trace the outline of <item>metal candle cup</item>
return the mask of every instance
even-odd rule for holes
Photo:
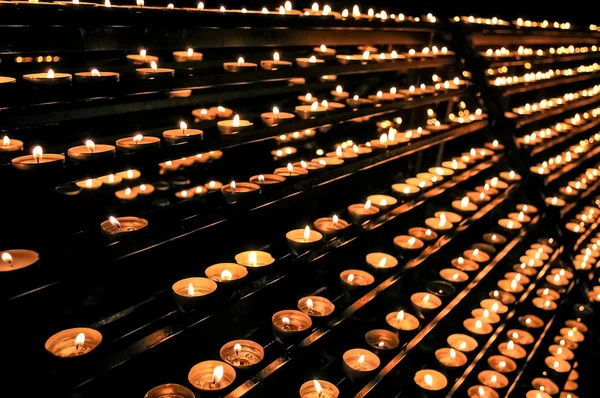
[[[250,340],[233,340],[222,346],[220,350],[220,358],[227,363],[237,369],[241,369],[246,370],[251,368],[261,362],[264,357],[264,348],[259,344]]]
[[[380,211],[378,208],[370,204],[370,201],[365,204],[353,204],[348,207],[348,211],[352,220],[357,224],[360,225],[376,216]]]
[[[336,236],[349,226],[348,222],[339,218],[327,217],[316,219],[314,223],[314,228],[328,238]]]
[[[300,398],[337,398],[339,395],[339,391],[337,387],[333,384],[323,380],[311,380],[303,383],[299,390]]]
[[[297,304],[298,309],[311,317],[318,318],[322,319],[327,317],[332,314],[335,309],[335,305],[332,302],[325,298],[320,296],[308,296],[300,299]]]
[[[408,230],[409,235],[421,240],[425,244],[429,244],[433,242],[438,239],[438,234],[430,229],[426,228],[418,227],[413,227]]]
[[[241,72],[249,72],[254,71],[258,68],[256,63],[245,62],[243,58],[239,58],[237,62],[227,62],[223,63],[223,67],[225,71],[234,73]]]
[[[474,385],[467,390],[467,394],[468,398],[499,398],[498,393],[493,389],[487,386],[483,385]]]
[[[409,198],[414,196],[420,192],[420,187],[412,185],[403,183],[392,184],[392,192],[398,197],[402,199],[405,198]]]
[[[233,367],[225,362],[210,360],[201,362],[191,368],[188,374],[188,381],[199,394],[203,394],[217,391],[221,392],[228,387],[235,381],[236,373]]]
[[[42,151],[41,147],[35,147],[32,155],[27,155],[18,157],[11,160],[11,163],[14,168],[24,171],[44,171],[62,167],[65,161],[65,157],[60,154],[51,154],[41,153]],[[39,154],[36,150],[39,148]]]
[[[237,183],[233,182],[230,184],[226,185],[221,188],[222,193],[228,203],[232,203],[255,196],[260,194],[260,186],[256,184],[243,182],[239,182]]]
[[[370,331],[366,333],[365,338],[366,343],[371,347],[377,352],[382,351],[394,350],[399,346],[400,342],[398,337],[396,334],[384,329],[376,329]]]
[[[461,284],[468,281],[469,278],[467,274],[459,270],[448,268],[441,270],[439,274],[443,279],[451,283],[456,284]]]
[[[491,325],[478,319],[472,318],[467,318],[463,323],[464,328],[475,335],[479,338],[486,335],[492,333],[493,329]]]
[[[102,340],[102,334],[96,330],[89,328],[74,328],[61,331],[53,335],[45,342],[45,350],[55,357],[60,358],[73,358],[82,356],[88,354],[98,347]]]
[[[250,183],[256,184],[260,186],[261,190],[266,189],[284,182],[286,178],[282,176],[273,174],[263,174],[252,176],[249,180]]]
[[[291,113],[281,112],[276,108],[274,108],[273,112],[267,112],[261,114],[261,118],[263,122],[266,126],[273,127],[283,124],[291,122],[295,119],[295,115]]]
[[[384,271],[393,270],[398,265],[398,261],[395,257],[385,253],[379,252],[375,252],[367,254],[366,259],[366,263],[376,271]]]
[[[346,351],[343,355],[343,371],[350,380],[355,381],[371,376],[380,365],[380,359],[370,351],[362,349],[353,349]]]
[[[473,338],[467,335],[463,334],[452,334],[447,338],[447,342],[449,346],[453,348],[462,352],[473,352],[478,346],[477,341]]]
[[[471,260],[467,259],[462,258],[464,257],[460,257],[451,260],[451,265],[455,268],[461,271],[466,272],[474,272],[479,270],[479,265],[475,262]]]
[[[511,358],[514,360],[521,360],[525,358],[527,354],[526,350],[518,344],[514,343],[511,339],[507,342],[503,342],[498,345],[498,349],[499,353],[503,355]]]
[[[142,136],[141,134],[135,135],[137,136],[118,139],[116,142],[116,146],[121,152],[128,153],[160,147],[160,140],[158,137],[148,136]]]
[[[423,249],[424,245],[423,241],[419,239],[412,236],[404,235],[401,235],[394,237],[393,241],[394,247],[401,251],[405,254],[411,256],[415,255]]]
[[[396,331],[402,333],[410,333],[414,332],[419,328],[420,324],[419,320],[411,314],[404,311],[399,311],[395,312],[392,312],[386,315],[386,323],[392,328]]]
[[[201,277],[193,277],[180,280],[176,282],[172,285],[172,291],[175,302],[179,309],[184,312],[191,311],[207,301],[217,289],[217,284],[212,280]]]
[[[488,358],[488,365],[494,370],[498,372],[503,374],[507,374],[511,373],[515,371],[517,367],[515,362],[511,359],[505,356],[501,355],[493,355]]]
[[[115,218],[111,217],[110,219],[101,223],[101,229],[104,236],[109,242],[111,242],[136,239],[146,234],[148,230],[148,221],[142,218],[134,217],[121,217]]]
[[[21,272],[30,267],[39,263],[39,254],[36,252],[31,250],[15,249],[9,249],[11,250],[0,251],[0,274],[5,273],[9,273],[17,271]]]
[[[452,369],[453,368],[458,368],[463,366],[467,363],[467,359],[466,355],[459,351],[452,348],[440,348],[435,351],[435,356],[437,360],[443,367]]]
[[[310,329],[312,325],[312,321],[310,317],[301,311],[295,310],[283,310],[276,313],[272,316],[272,325],[274,334],[276,338],[282,341],[300,336]]]
[[[359,293],[363,290],[369,286],[373,284],[374,280],[373,276],[367,272],[360,270],[354,269],[350,269],[344,271],[340,273],[339,277],[342,288],[345,292],[351,296]]]
[[[442,304],[441,299],[432,293],[418,292],[411,295],[410,299],[412,307],[419,313],[424,317],[426,317],[439,308]]]
[[[471,316],[476,319],[480,320],[483,322],[491,324],[496,324],[500,322],[500,318],[499,315],[492,311],[482,308],[476,308],[478,309],[473,309],[471,312]]]
[[[478,381],[484,385],[488,387],[492,388],[496,390],[502,390],[507,387],[509,382],[507,377],[500,373],[496,371],[490,370],[483,370],[478,375]]]
[[[217,127],[221,135],[231,135],[239,133],[253,128],[253,123],[247,120],[243,120],[236,116],[232,119],[228,120],[222,120],[217,123]]]
[[[292,252],[296,254],[302,253],[306,251],[310,250],[319,245],[322,239],[323,239],[323,235],[319,232],[314,230],[310,230],[307,226],[305,229],[299,229],[290,231],[286,233],[286,238],[289,246]]]
[[[413,379],[415,383],[419,389],[419,395],[424,398],[428,397],[441,396],[441,391],[445,389],[448,384],[446,376],[439,372],[431,369],[423,369],[416,372]]]
[[[233,263],[220,263],[209,266],[205,271],[205,274],[207,278],[221,284],[228,285],[235,285],[249,274],[247,268],[241,265]]]
[[[274,263],[275,259],[269,253],[261,251],[246,251],[240,253],[235,256],[236,263],[242,265],[246,267],[251,271],[262,269]]]
[[[153,388],[147,392],[144,398],[167,398],[171,397],[184,398],[196,398],[193,392],[187,388],[178,384],[164,384]]]
[[[102,158],[115,156],[116,150],[114,146],[101,144],[96,144],[91,141],[87,141],[85,145],[73,147],[68,149],[67,153],[70,159],[77,162],[82,162]]]
[[[27,74],[23,75],[23,80],[28,83],[32,84],[36,86],[51,86],[66,85],[71,83],[72,79],[72,75],[67,73],[56,73],[51,70],[46,73],[41,73]]]
[[[366,198],[368,199],[373,205],[383,212],[389,211],[397,205],[397,199],[393,197],[386,195],[371,195]]]

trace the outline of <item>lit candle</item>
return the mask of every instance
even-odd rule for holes
[[[303,68],[312,67],[317,65],[324,64],[325,60],[317,58],[317,57],[313,55],[308,58],[304,57],[296,58],[296,62],[299,67]]]
[[[466,272],[473,272],[478,270],[479,269],[479,265],[475,262],[471,260],[463,258],[464,257],[459,257],[451,260],[451,265],[459,270]]]
[[[322,240],[323,236],[319,231],[311,230],[309,226],[307,226],[303,229],[299,229],[290,231],[286,234],[286,238],[291,249],[295,253],[300,253],[311,249],[315,247]]]
[[[188,380],[193,387],[201,393],[209,391],[218,391],[224,389],[234,382],[236,375],[236,373],[233,367],[227,363],[219,361],[205,361],[197,364],[190,369],[188,376]]]
[[[437,371],[429,369],[423,369],[416,372],[414,379],[415,384],[420,388],[427,391],[440,391],[447,387],[447,380],[445,376],[441,373]]]
[[[397,312],[393,312],[389,313],[386,317],[386,321],[389,326],[396,330],[406,332],[410,332],[414,331],[419,328],[420,324],[419,319],[412,315],[408,313],[403,310]]]
[[[175,129],[167,130],[163,132],[163,136],[165,140],[171,143],[175,143],[184,142],[195,140],[201,140],[203,137],[203,131],[198,129],[190,129],[185,121],[181,121],[179,124],[179,129]]]
[[[173,52],[173,56],[176,62],[181,62],[202,61],[203,59],[203,54],[199,52],[194,52],[193,48],[189,48],[185,51],[177,51]]]
[[[51,86],[57,85],[70,84],[72,79],[72,75],[67,73],[57,73],[50,69],[45,73],[41,73],[27,74],[23,75],[23,80],[31,84],[44,86],[53,85]]]
[[[333,384],[323,380],[311,380],[313,381],[308,381],[303,384],[300,389],[300,398],[337,398],[339,395],[339,391],[337,387]]]
[[[437,360],[444,366],[451,368],[455,368],[463,366],[467,363],[467,358],[465,354],[452,348],[440,348],[435,351],[435,355]]]
[[[479,319],[469,318],[463,321],[463,325],[468,331],[477,335],[485,335],[490,334],[493,330],[492,326],[488,323],[484,322]]]
[[[66,329],[55,334],[48,339],[45,344],[45,349],[51,354],[56,357],[64,358],[77,357],[89,354],[91,352],[102,342],[102,334],[96,330],[89,328],[74,328],[72,329]]]
[[[231,120],[222,120],[217,123],[218,131],[219,129],[220,134],[225,135],[230,135],[245,131],[253,128],[253,123],[247,120],[241,119],[237,113]]]
[[[26,171],[43,170],[50,168],[63,166],[65,158],[62,154],[45,154],[41,146],[35,146],[32,150],[32,155],[27,155],[18,157],[11,160],[12,166],[17,169]]]
[[[169,77],[173,77],[175,73],[174,69],[166,68],[159,68],[157,62],[151,61],[149,69],[148,67],[138,68],[136,70],[136,74],[139,78],[144,79],[152,79]]]
[[[483,370],[478,375],[478,379],[480,383],[491,388],[496,389],[502,389],[508,386],[509,381],[504,375],[496,371],[490,370]]]
[[[119,150],[126,153],[160,147],[160,140],[158,137],[148,136],[144,136],[141,134],[137,134],[133,137],[121,138],[116,141],[116,145]]]
[[[488,363],[491,368],[497,372],[505,374],[514,372],[516,369],[516,363],[511,359],[505,356],[501,355],[493,355],[488,358]]]
[[[246,72],[255,71],[257,68],[257,64],[248,62],[247,63],[243,57],[239,57],[237,62],[227,62],[223,63],[224,70],[230,72]]]
[[[380,366],[380,359],[370,351],[362,349],[352,349],[347,351],[343,355],[343,369],[347,376],[352,380],[357,380],[368,376]]]

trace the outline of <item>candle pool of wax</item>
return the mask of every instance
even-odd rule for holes
[[[0,250],[0,255],[4,253],[8,253],[12,258],[10,262],[0,259],[0,272],[10,272],[19,270],[30,266],[36,264],[39,260],[39,254],[36,252],[31,250],[15,249],[12,249],[4,251]]]

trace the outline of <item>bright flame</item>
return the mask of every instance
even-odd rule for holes
[[[382,257],[380,261],[379,262],[378,266],[382,268],[385,267],[386,263],[387,263],[387,259],[386,257]]]
[[[42,159],[43,155],[43,150],[41,146],[35,146],[32,151],[32,155],[34,159],[38,162]]]
[[[371,205],[371,201],[369,200],[368,199],[364,205],[364,209],[366,210],[370,209]]]
[[[304,230],[303,236],[305,241],[309,241],[308,240],[310,237],[310,227],[307,225]]]
[[[285,326],[290,324],[290,319],[287,317],[282,317],[282,319],[281,320],[284,325]]]
[[[364,363],[365,360],[365,356],[364,355],[360,355],[360,357],[358,359],[358,363],[360,364]]]
[[[306,301],[307,308],[311,311],[314,305],[313,301],[311,300],[313,299],[308,298]]]
[[[252,267],[256,267],[257,263],[257,254],[255,251],[251,251],[248,256],[248,264]]]
[[[396,317],[396,320],[399,322],[403,320],[404,320],[405,316],[405,314],[403,310],[399,311]]]
[[[78,346],[83,346],[85,342],[85,335],[84,333],[80,333],[76,336],[75,341],[75,345]]]
[[[218,383],[222,380],[224,373],[224,367],[221,365],[217,366],[216,366],[213,371],[213,384],[217,384]]]
[[[239,127],[240,123],[240,119],[239,115],[236,114],[233,119],[232,123],[233,127]]]
[[[452,347],[449,352],[450,357],[453,361],[456,357],[456,352]]]
[[[309,59],[309,63],[316,63],[317,61],[315,56],[313,54]]]
[[[242,66],[245,62],[244,58],[243,57],[239,57],[237,62],[239,66]]]
[[[90,71],[92,77],[100,77],[101,75],[98,69],[92,69],[91,72]]]
[[[228,281],[232,279],[233,277],[232,272],[226,269],[222,271],[221,275],[221,279]]]
[[[10,145],[10,138],[8,136],[4,136],[3,139],[3,146],[6,147]]]
[[[479,388],[478,386],[478,393],[480,397],[484,397],[485,396],[485,392],[484,388],[480,386]]]
[[[507,349],[510,350],[514,350],[515,346],[513,341],[511,339],[507,344]]]
[[[11,262],[12,264],[13,258],[9,253],[5,252],[1,254],[1,257],[2,261],[9,264],[10,266]]]
[[[156,62],[154,61],[152,61],[151,64],[151,68],[153,71],[157,71],[157,69],[158,67]]]
[[[424,381],[427,386],[431,387],[433,383],[433,379],[432,375],[427,373],[424,377]]]
[[[322,388],[320,383],[316,380],[313,380],[313,382],[315,387],[316,393],[317,391],[318,396],[320,396],[322,392]]]
[[[468,207],[469,203],[469,199],[468,197],[464,197],[461,201],[460,205],[463,209]]]
[[[188,286],[188,295],[191,297],[193,297],[195,292],[194,287],[192,283],[189,283]]]
[[[475,328],[477,329],[481,329],[483,325],[482,321],[481,320],[477,320],[475,323]]]
[[[347,279],[349,283],[352,283],[354,281],[355,277],[355,275],[351,273],[351,274],[348,275]]]
[[[53,79],[55,76],[55,72],[51,69],[49,69],[47,73],[47,76],[45,76],[49,79]]]

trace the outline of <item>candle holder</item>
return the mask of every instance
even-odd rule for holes
[[[386,315],[386,320],[387,324],[397,332],[407,336],[412,335],[417,331],[420,326],[419,319],[411,314],[401,310],[396,312],[392,312]]]
[[[478,375],[478,380],[480,383],[497,391],[503,392],[509,384],[508,378],[502,374],[496,371],[490,370],[483,370]]]
[[[425,224],[430,228],[433,230],[441,233],[449,230],[453,228],[453,224],[445,218],[441,219],[443,218],[431,217],[433,218],[428,218],[425,220]]]
[[[429,180],[424,180],[416,177],[412,177],[405,180],[406,184],[414,186],[420,188],[421,190],[425,190],[430,188],[433,186],[433,182]]]
[[[526,393],[525,398],[552,398],[549,394],[543,391],[537,390],[531,390]]]
[[[24,144],[21,140],[12,139],[7,136],[3,136],[2,140],[0,143],[0,161],[4,161],[4,158],[11,157],[15,154],[23,151]],[[0,84],[2,78],[0,76]]]
[[[298,117],[302,120],[307,120],[317,116],[321,115],[327,111],[327,108],[320,106],[318,102],[314,101],[311,105],[299,105],[295,107],[295,112]]]
[[[453,284],[462,285],[470,279],[466,273],[456,269],[446,268],[441,270],[439,274],[441,278]]]
[[[293,163],[292,166],[294,167],[298,167],[311,171],[323,169],[328,163],[324,160],[323,159],[323,162],[316,161],[318,162],[311,161],[307,162],[303,161]],[[342,160],[340,159],[334,159],[337,160]]]
[[[237,202],[241,200],[246,200],[254,197],[260,194],[260,186],[256,184],[252,183],[240,182],[232,182],[229,184],[221,187],[221,191],[227,202],[231,204]]]
[[[205,271],[206,277],[218,283],[228,286],[237,286],[248,274],[247,268],[241,265],[233,263],[220,263],[209,266]]]
[[[335,306],[332,302],[325,298],[320,296],[308,296],[302,298],[298,301],[297,306],[299,310],[313,318],[321,319],[325,319],[331,315],[335,309]]]
[[[538,208],[530,204],[518,204],[516,207],[516,208],[519,212],[523,212],[526,214],[530,215],[538,213]]]
[[[392,185],[392,192],[398,197],[402,199],[407,199],[413,197],[420,192],[419,186],[412,185],[405,183],[398,183]]]
[[[266,189],[270,189],[285,181],[287,179],[282,176],[274,174],[263,174],[252,176],[249,180],[250,183],[260,185],[261,191]]]
[[[430,293],[420,292],[412,294],[410,298],[411,304],[415,311],[423,317],[426,318],[438,309],[442,304],[441,299],[435,295]]]
[[[431,293],[442,299],[446,299],[452,296],[456,293],[456,289],[450,283],[442,281],[431,281],[427,283],[426,288],[427,292]]]
[[[308,58],[302,57],[300,58],[296,58],[296,63],[298,67],[302,68],[306,68],[324,64],[326,62],[322,59],[319,59],[314,56],[312,56]]]
[[[423,241],[413,236],[405,235],[399,235],[393,238],[394,247],[403,253],[407,258],[411,258],[415,256],[423,249],[424,245]]]
[[[476,249],[468,250],[463,251],[463,255],[466,259],[471,260],[478,263],[485,263],[489,261],[490,260],[490,256],[485,252],[475,248]]]
[[[341,272],[339,277],[341,284],[342,288],[346,293],[352,297],[361,293],[365,289],[369,286],[373,284],[374,280],[373,276],[367,272],[361,270],[353,269],[349,269]]]
[[[273,127],[291,122],[295,119],[295,115],[291,113],[282,112],[281,113],[277,107],[274,107],[272,112],[261,113],[261,119],[265,125],[270,126],[268,127]]]
[[[370,201],[366,200],[368,201],[364,204],[354,204],[349,206],[348,209],[349,214],[354,223],[360,225],[376,216],[380,211],[378,207],[372,206]]]
[[[550,256],[546,253],[540,249],[538,250],[532,249],[528,249],[530,250],[526,250],[525,254],[527,257],[531,257],[537,260],[546,261],[548,261]]]
[[[368,345],[373,349],[375,353],[382,353],[388,351],[394,350],[399,347],[400,342],[398,337],[396,334],[384,329],[377,329],[369,331],[365,335],[365,340]]]
[[[409,235],[421,240],[424,244],[428,245],[434,242],[438,237],[437,233],[428,228],[417,227],[413,227],[408,230]]]
[[[560,335],[564,337],[567,340],[577,343],[581,343],[585,340],[585,336],[579,331],[575,329],[571,328],[561,328],[560,331]]]
[[[478,319],[486,323],[492,324],[496,324],[500,322],[500,316],[494,312],[490,310],[482,308],[476,308],[478,309],[473,309],[471,312],[471,316],[476,319]]]
[[[515,296],[512,294],[504,291],[498,290],[494,290],[489,293],[489,298],[494,299],[501,301],[502,304],[509,305],[513,304],[516,300]]]
[[[192,277],[177,281],[172,286],[172,291],[174,300],[178,308],[183,312],[188,312],[193,310],[209,300],[213,295],[217,288],[217,284],[212,280],[200,277]]]
[[[497,251],[495,247],[493,245],[486,243],[476,243],[471,246],[472,249],[477,249],[481,252],[483,252],[489,255],[490,256],[494,255]]]
[[[180,122],[180,129],[173,129],[167,130],[163,132],[163,136],[166,141],[172,144],[183,142],[194,141],[203,139],[203,131],[198,129],[188,129],[186,122]]]
[[[51,68],[48,72],[44,73],[39,73],[27,74],[23,75],[23,80],[26,82],[35,86],[42,86],[42,87],[66,85],[70,84],[72,80],[72,75],[67,73],[55,73]]]
[[[275,260],[269,253],[261,251],[246,251],[240,253],[235,256],[236,263],[246,267],[252,272],[256,270],[260,270],[273,264]]]
[[[512,279],[516,280],[519,284],[523,285],[527,285],[530,283],[530,279],[528,277],[521,273],[515,272],[508,272],[504,274],[504,277],[509,280],[513,280]]]
[[[467,335],[463,334],[452,334],[447,338],[447,342],[449,346],[459,351],[469,353],[474,351],[478,346],[478,342],[473,338]]]
[[[502,290],[509,293],[520,293],[524,291],[524,286],[519,283],[514,279],[510,280],[506,279],[502,279],[497,282],[497,286]]]
[[[333,384],[324,380],[313,380],[303,383],[299,392],[301,398],[337,398],[339,395],[339,391],[337,387]]]
[[[535,315],[529,314],[528,315],[524,315],[519,317],[518,318],[519,323],[523,326],[529,331],[540,330],[545,324],[543,320]]]
[[[569,374],[571,370],[571,364],[565,360],[559,358],[554,356],[549,356],[544,359],[544,363],[546,366],[546,370],[548,377],[552,380],[558,385],[563,385],[567,382]]]
[[[488,358],[488,364],[493,370],[498,372],[504,374],[504,375],[509,374],[515,371],[517,367],[516,363],[511,359],[505,356],[501,355],[493,355]]]
[[[171,397],[184,398],[196,398],[193,392],[187,388],[178,384],[164,384],[153,388],[147,392],[144,398],[167,398]]]
[[[284,167],[275,169],[274,174],[280,176],[282,176],[286,178],[298,178],[306,176],[308,174],[308,170],[305,169],[300,167],[295,167],[290,163],[288,163],[287,167],[283,168]]]
[[[465,366],[467,362],[467,358],[465,354],[453,348],[440,348],[435,351],[435,355],[436,359],[440,365],[444,368],[447,373],[451,373],[461,367]]]
[[[220,350],[220,358],[225,362],[237,369],[242,370],[247,370],[251,369],[256,365],[261,362],[264,357],[264,348],[259,344],[250,340],[233,340],[222,346]]]
[[[518,212],[520,213],[509,213],[507,216],[508,218],[519,222],[523,224],[527,224],[527,223],[531,222],[531,217],[522,212]]]
[[[39,254],[36,252],[31,250],[17,249],[12,249],[10,250],[0,251],[0,273],[11,273],[15,272],[19,273],[23,272],[27,269],[31,270],[39,264]]]
[[[64,155],[60,154],[44,154],[42,149],[39,145],[33,148],[32,155],[27,155],[14,158],[11,161],[12,166],[18,170],[27,171],[40,171],[51,170],[62,167],[64,165],[65,159]]]
[[[124,153],[129,153],[136,152],[153,148],[160,148],[160,139],[157,137],[149,136],[145,136],[138,134],[133,137],[121,138],[116,141],[116,145],[119,150]]]
[[[398,261],[395,257],[385,253],[380,252],[368,253],[366,257],[366,262],[371,268],[377,272],[386,272],[394,269],[398,266]]]
[[[393,197],[386,195],[371,195],[367,197],[368,202],[369,201],[382,212],[386,212],[394,208],[397,204],[397,199]]]
[[[51,336],[46,342],[44,346],[47,352],[57,358],[65,359],[79,357],[90,354],[94,350],[95,350],[102,341],[102,334],[96,330],[89,328],[71,328],[59,332]]]
[[[291,339],[295,339],[300,337],[311,328],[312,324],[311,318],[303,312],[295,310],[283,310],[276,313],[272,316],[272,325],[275,338],[279,341],[283,343],[287,342]]]
[[[380,359],[370,351],[362,349],[352,349],[347,351],[343,355],[343,370],[347,377],[352,381],[357,381],[372,376],[380,365]]]
[[[103,236],[110,242],[121,241],[130,241],[139,239],[145,236],[148,231],[148,221],[142,218],[134,217],[120,217],[116,218],[111,216],[109,219],[101,223],[101,228]]]
[[[305,229],[292,230],[286,233],[286,238],[289,246],[292,252],[297,255],[312,249],[319,245],[324,236],[320,232],[312,230],[306,225]]]
[[[443,391],[447,386],[448,382],[446,376],[439,372],[431,369],[423,369],[416,372],[413,379],[418,389],[418,393],[421,398],[431,398],[444,396]]]
[[[466,330],[475,335],[477,339],[483,339],[483,337],[492,333],[493,329],[491,325],[479,319],[469,318],[463,321],[463,326]]]
[[[522,227],[522,225],[520,222],[510,219],[503,219],[505,218],[498,220],[498,224],[502,231],[507,234],[512,235],[516,234]]]
[[[169,78],[175,76],[175,70],[168,68],[159,68],[156,62],[150,62],[150,67],[136,68],[136,76],[141,79],[148,80],[153,80],[159,78]]]
[[[235,369],[227,363],[220,361],[211,360],[198,363],[191,368],[188,374],[188,380],[199,395],[215,392],[221,393],[226,389],[235,381],[236,375]]]
[[[93,141],[89,140],[82,146],[78,146],[70,148],[67,153],[70,159],[75,162],[83,162],[103,158],[115,156],[116,151],[114,146],[110,145],[95,144]]]
[[[508,312],[508,307],[501,302],[501,301],[494,299],[483,299],[480,303],[481,308],[497,314],[503,314],[507,312]]]
[[[511,340],[507,342],[503,342],[498,345],[498,351],[500,354],[510,358],[516,361],[524,360],[527,355],[527,351],[522,347],[518,344]]]
[[[344,220],[340,219],[336,216],[331,217],[325,217],[317,219],[314,223],[314,228],[322,234],[328,238],[334,237],[338,235],[350,225]]]
[[[464,259],[463,257],[459,257],[451,260],[451,265],[455,268],[461,271],[466,272],[475,272],[479,270],[479,265],[475,262],[471,260],[467,259]]]
[[[467,390],[467,394],[469,398],[499,398],[499,394],[493,389],[487,386],[483,385],[474,385]]]
[[[552,356],[562,359],[566,361],[571,361],[575,358],[573,351],[566,347],[561,346],[556,344],[552,344],[548,349],[549,354]]]
[[[217,123],[217,127],[221,135],[231,135],[239,133],[253,128],[253,123],[247,120],[240,119],[239,115],[235,115],[233,119],[227,120],[222,120]]]
[[[452,207],[456,210],[464,214],[471,214],[475,212],[478,208],[476,204],[471,202],[467,196],[465,196],[460,200],[456,200],[452,202]]]
[[[535,340],[533,336],[528,332],[523,330],[517,329],[511,329],[506,333],[507,337],[516,343],[522,346],[527,346],[533,344]]]
[[[223,67],[225,71],[234,73],[241,72],[249,72],[254,71],[258,68],[256,63],[245,62],[244,58],[240,57],[236,62],[227,62],[223,63]]]

